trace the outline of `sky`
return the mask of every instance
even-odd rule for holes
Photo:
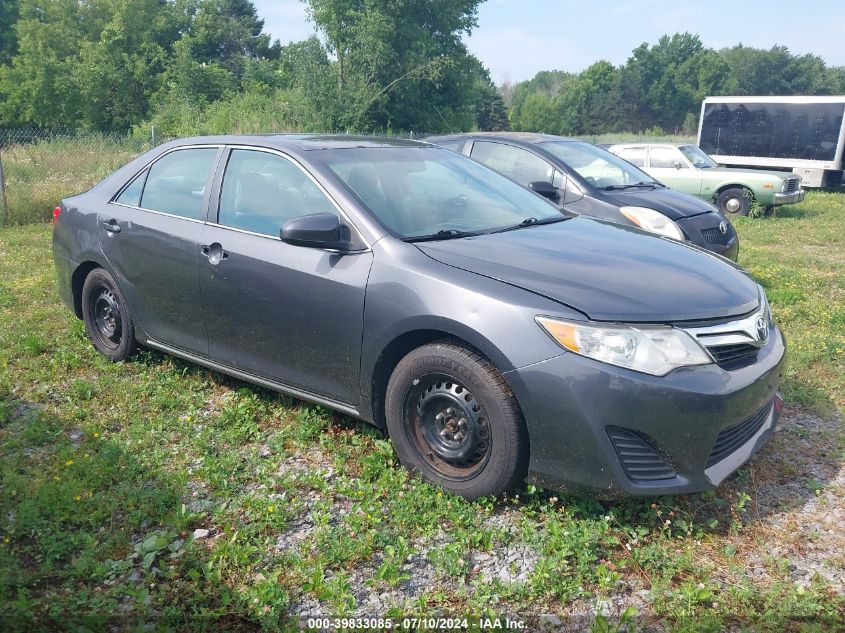
[[[786,46],[795,54],[811,53],[820,56],[828,65],[845,66],[845,2],[841,0],[807,0],[797,3],[793,0],[612,0],[486,0],[478,11],[478,26],[466,40],[469,49],[484,63],[496,83],[529,79],[541,70],[580,71],[599,59],[606,59],[615,65],[624,64],[634,48],[644,42],[655,43],[661,35],[687,31],[698,34],[706,46],[717,49],[738,44],[768,49],[777,44]],[[299,0],[253,0],[259,14],[265,21],[265,31],[285,43],[304,39],[314,32],[313,24],[308,22],[304,3]]]

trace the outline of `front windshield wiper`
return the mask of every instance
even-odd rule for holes
[[[406,242],[420,242],[446,240],[479,235],[482,232],[476,231],[465,231],[457,229],[441,229],[435,233],[426,235],[407,237],[402,240]]]
[[[548,217],[550,218],[539,219],[532,217],[527,218],[516,224],[493,230],[488,232],[491,234],[504,232],[519,229],[524,227],[554,223],[570,219],[568,216],[561,215],[560,217],[556,216]]]
[[[599,188],[605,190],[622,190],[632,188],[661,188],[665,186],[655,181],[651,181],[647,182],[643,181],[643,182],[624,184],[613,185],[609,185]]]

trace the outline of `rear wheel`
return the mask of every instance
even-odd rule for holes
[[[747,189],[738,187],[727,189],[720,193],[717,199],[717,207],[724,213],[730,215],[740,215],[747,216],[751,207],[752,197],[750,193]]]
[[[126,307],[125,301],[112,276],[104,269],[98,268],[91,271],[84,281],[82,292],[82,304],[83,318],[88,336],[97,350],[113,361],[124,360],[132,355],[137,348],[133,323]]]
[[[521,483],[527,472],[528,440],[524,422],[516,401],[500,372],[486,359],[475,352],[454,344],[443,342],[424,346],[413,351],[399,362],[388,382],[385,405],[388,429],[400,460],[408,469],[449,490],[470,499],[506,492]]]

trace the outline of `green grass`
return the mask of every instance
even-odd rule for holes
[[[19,225],[46,220],[52,216],[52,209],[65,197],[85,191],[122,165],[149,148],[145,140],[138,138],[91,134],[36,140],[22,132],[12,138],[8,145],[0,146],[0,157],[5,175],[8,212],[8,224]],[[24,142],[14,142],[16,138]]]
[[[30,630],[37,627],[134,630],[148,623],[157,628],[211,630],[286,629],[291,607],[310,602],[337,616],[366,610],[366,594],[401,590],[420,567],[408,568],[409,561],[425,559],[433,577],[421,593],[368,616],[586,613],[582,626],[605,630],[660,621],[673,630],[831,630],[845,626],[845,601],[821,575],[797,584],[790,575],[788,554],[771,549],[789,537],[771,518],[797,512],[802,501],[775,514],[757,506],[758,489],[772,480],[801,482],[810,498],[830,489],[828,473],[845,461],[845,441],[840,423],[809,439],[802,426],[788,426],[752,462],[716,492],[688,497],[601,502],[588,497],[559,496],[527,486],[516,497],[468,503],[410,476],[399,466],[389,441],[378,432],[315,407],[217,375],[171,357],[146,351],[130,363],[110,364],[92,350],[81,325],[56,299],[48,225],[0,228],[0,617],[4,630]],[[790,362],[784,386],[790,417],[806,412],[829,416],[845,407],[845,195],[814,192],[805,202],[769,219],[737,221],[742,240],[741,262],[768,288],[774,312],[790,340]],[[506,550],[531,551],[536,560],[523,580],[486,579],[474,569],[479,555],[496,556]],[[758,578],[744,574],[754,556],[764,571]],[[192,540],[195,529],[209,529],[208,538]],[[605,615],[590,615],[602,605],[615,604]]]

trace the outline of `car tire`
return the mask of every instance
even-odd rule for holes
[[[400,460],[409,470],[450,491],[471,500],[484,496],[501,494],[519,485],[526,477],[529,451],[528,435],[518,403],[502,375],[491,362],[476,352],[449,342],[437,342],[413,350],[398,363],[387,384],[385,407],[388,431]]]
[[[113,278],[107,271],[101,268],[96,268],[89,273],[84,282],[82,292],[82,310],[86,331],[95,348],[113,362],[122,361],[132,356],[137,349],[134,324],[130,316],[123,296]]]
[[[747,189],[741,188],[730,188],[721,192],[717,199],[717,206],[724,214],[734,216],[738,215],[747,216],[750,210],[752,199]]]

